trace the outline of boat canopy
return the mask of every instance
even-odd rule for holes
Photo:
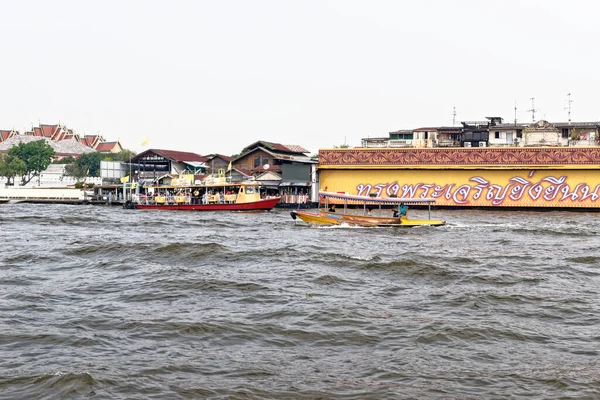
[[[326,199],[337,199],[346,201],[351,204],[360,204],[383,205],[398,205],[402,203],[416,205],[422,205],[435,203],[436,199],[432,198],[403,198],[381,197],[376,197],[353,195],[344,193],[330,192],[319,192],[319,197]]]

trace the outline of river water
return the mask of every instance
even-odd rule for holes
[[[266,213],[144,211],[95,206],[5,204],[0,206],[0,399],[175,399],[179,398],[246,399],[600,398],[600,213],[438,210],[431,216],[449,221],[447,227],[383,228],[308,227],[291,219],[289,211],[277,210]]]

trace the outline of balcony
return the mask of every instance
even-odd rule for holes
[[[409,139],[396,139],[392,140],[389,140],[389,147],[413,147],[413,141]]]

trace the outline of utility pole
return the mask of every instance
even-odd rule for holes
[[[530,99],[532,103],[532,109],[526,111],[533,113],[532,114],[532,122],[535,123],[535,112],[537,111],[534,106],[534,103],[535,97],[530,98]]]
[[[517,104],[515,99],[514,115],[514,124],[516,127],[517,123]]]
[[[454,128],[456,119],[457,111],[456,113],[456,108],[454,105],[453,110],[453,123],[452,125]]]
[[[571,103],[573,102],[571,99],[571,93],[568,93],[567,96],[568,98],[567,103],[567,107],[564,109],[568,110],[568,120],[569,126],[571,123]]]

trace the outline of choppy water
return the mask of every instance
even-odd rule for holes
[[[220,399],[575,398],[600,398],[600,213],[439,211],[433,215],[450,222],[447,227],[402,229],[386,228],[311,228],[294,223],[287,210],[253,214],[137,211],[95,206],[0,205],[0,399],[60,399],[64,398],[145,399],[207,398]]]

